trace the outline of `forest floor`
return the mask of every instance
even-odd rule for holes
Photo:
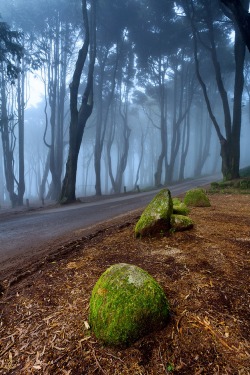
[[[243,375],[250,374],[250,286],[249,282],[250,268],[250,194],[221,194],[209,194],[211,208],[191,208],[190,216],[196,224],[192,230],[174,233],[167,237],[160,236],[141,239],[136,239],[134,235],[134,226],[142,211],[136,211],[122,217],[92,235],[84,237],[77,241],[72,238],[68,246],[70,251],[60,258],[56,258],[44,263],[33,272],[7,288],[0,299],[0,374],[61,374],[81,375],[106,374],[113,375],[214,374],[236,374]],[[149,272],[163,288],[169,301],[171,309],[170,319],[166,327],[143,338],[126,349],[105,347],[95,339],[88,328],[88,313],[89,301],[92,289],[99,276],[111,265],[120,262],[135,264]]]

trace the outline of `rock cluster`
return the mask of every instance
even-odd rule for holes
[[[135,233],[136,237],[141,237],[149,235],[160,234],[164,235],[172,231],[177,231],[189,229],[193,227],[193,223],[191,219],[187,216],[189,212],[187,205],[176,198],[172,199],[171,194],[169,189],[162,189],[153,199],[146,208],[143,212],[140,218],[135,227]]]

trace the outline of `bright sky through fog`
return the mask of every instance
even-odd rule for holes
[[[27,108],[33,107],[37,107],[39,103],[43,100],[44,94],[44,85],[39,76],[30,73],[27,78],[29,82],[29,88],[28,103]]]

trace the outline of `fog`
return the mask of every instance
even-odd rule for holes
[[[249,142],[250,98],[249,56],[233,23],[224,13],[219,1],[203,2],[194,1],[193,18],[190,12],[190,1],[131,0],[125,1],[87,1],[86,8],[89,24],[88,30],[82,16],[80,0],[48,0],[43,5],[37,0],[14,0],[6,2],[0,1],[1,26],[5,25],[0,36],[0,203],[0,207],[22,205],[26,199],[37,201],[62,201],[62,185],[65,178],[69,179],[66,167],[74,148],[73,137],[72,85],[81,47],[86,46],[87,32],[91,35],[86,60],[83,64],[78,92],[76,143],[80,142],[79,152],[75,150],[77,167],[74,192],[76,197],[130,192],[173,184],[188,179],[222,172],[222,178],[227,179],[238,177],[239,169],[250,164]],[[93,85],[93,105],[85,123],[80,119],[89,82]],[[22,46],[22,55],[18,56],[17,47]],[[95,62],[91,80],[91,61]],[[91,101],[92,93],[91,89],[86,100]],[[17,71],[10,72],[8,67],[15,67]],[[211,19],[207,19],[209,6]]]

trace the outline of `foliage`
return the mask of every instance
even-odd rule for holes
[[[218,160],[219,148],[223,145],[226,155],[229,148],[237,143],[237,131],[231,132],[234,123],[228,121],[227,129],[224,129],[224,120],[233,114],[233,107],[241,108],[239,99],[236,107],[233,102],[235,62],[232,39],[233,23],[226,15],[216,1],[179,0],[175,2],[168,0],[104,0],[94,1],[86,0],[86,6],[91,12],[91,4],[97,4],[96,21],[96,58],[93,80],[94,112],[87,124],[89,144],[82,148],[85,161],[82,170],[78,167],[77,178],[83,188],[78,194],[86,194],[87,186],[95,186],[96,194],[122,191],[123,184],[130,188],[135,182],[143,188],[150,185],[164,186],[187,177],[200,176],[209,164],[209,174]],[[37,75],[43,80],[46,93],[39,107],[45,106],[45,116],[39,114],[39,122],[46,128],[44,138],[51,156],[49,161],[50,171],[41,160],[45,159],[45,155],[39,155],[36,168],[24,165],[26,171],[35,170],[34,175],[43,174],[44,196],[54,199],[61,185],[65,152],[69,137],[67,115],[70,109],[69,96],[69,82],[72,76],[79,48],[87,34],[82,21],[81,2],[77,0],[46,0],[41,8],[39,0],[16,0],[3,2],[1,10],[4,21],[0,25],[0,63],[4,57],[9,75],[17,75],[16,67],[22,51],[17,47],[21,39],[25,52],[22,69],[27,75],[24,87],[25,97],[29,97],[30,70],[37,70]],[[201,73],[210,101],[212,114],[211,119],[217,119],[221,135],[216,152],[211,152],[216,135],[213,131],[195,73],[194,44],[197,38],[197,55]],[[224,84],[224,92],[229,98],[221,105],[215,78],[219,76]],[[82,93],[88,75],[86,63],[80,77],[79,88]],[[195,29],[194,34],[184,6],[190,10]],[[219,67],[216,74],[211,59],[211,50],[216,53],[214,59]],[[76,105],[78,111],[84,96],[78,95]],[[228,110],[225,116],[220,111],[226,106]],[[56,187],[56,194],[51,193],[53,183]],[[241,124],[239,116],[234,124]],[[81,133],[77,137],[81,146]],[[189,169],[191,159],[193,173]],[[32,164],[28,157],[26,162]]]
[[[212,193],[219,193],[240,194],[250,194],[250,167],[246,167],[240,170],[240,178],[229,181],[225,181],[213,182],[210,184],[210,188],[209,192]]]
[[[6,66],[7,75],[13,79],[17,78],[17,75],[19,71],[18,65],[17,67],[16,62],[19,62],[21,58],[23,53],[23,49],[20,43],[20,39],[21,35],[19,32],[11,30],[8,24],[4,22],[0,22],[0,65],[4,63]]]
[[[250,177],[250,166],[243,168],[240,170],[240,176],[243,177]]]

